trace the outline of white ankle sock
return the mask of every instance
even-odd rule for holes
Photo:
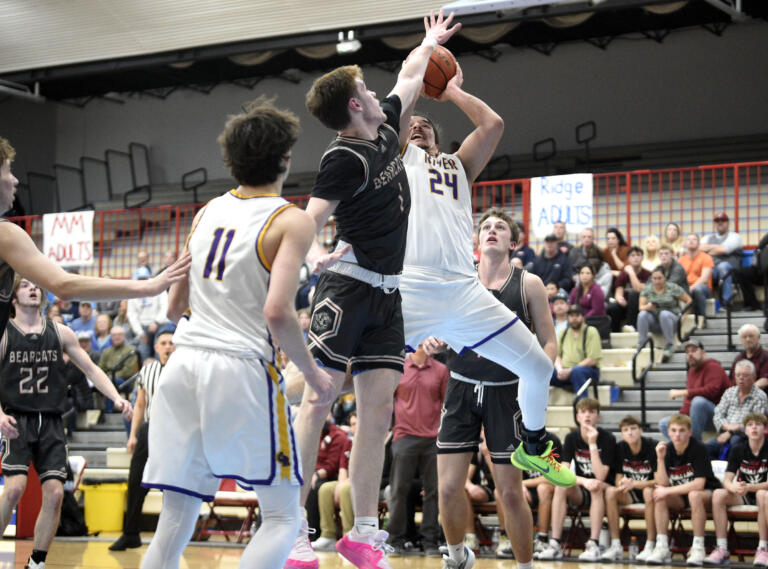
[[[465,558],[465,547],[462,541],[462,543],[454,545],[449,544],[447,545],[449,557],[453,560],[459,563],[463,562]]]
[[[692,547],[704,547],[704,537],[702,536],[694,536],[693,539],[692,543]]]
[[[727,550],[728,549],[728,545],[727,538],[717,538],[716,541],[717,547],[719,547]]]
[[[355,517],[354,522],[354,528],[359,535],[371,535],[375,534],[378,530],[378,517]]]
[[[760,540],[758,546],[760,548],[768,549],[768,540]]]
[[[621,540],[618,538],[612,538],[611,541],[611,545],[612,547],[617,546],[621,546]]]
[[[657,546],[668,548],[669,544],[667,535],[657,535],[656,542]]]
[[[648,550],[651,551],[655,548],[656,542],[656,541],[647,540],[644,547],[644,550]]]

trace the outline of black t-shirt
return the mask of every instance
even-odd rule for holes
[[[641,437],[641,448],[638,454],[633,454],[628,443],[622,440],[617,444],[616,460],[614,468],[615,472],[636,481],[648,481],[654,479],[654,474],[657,468],[657,458],[655,450],[655,441],[646,437]]]
[[[666,447],[665,464],[670,486],[680,485],[690,482],[699,477],[706,477],[705,489],[715,489],[720,487],[719,481],[714,475],[708,453],[704,444],[691,436],[688,446],[682,454],[676,453],[673,443],[668,443]]]
[[[581,476],[587,478],[594,478],[590,454],[589,445],[581,436],[580,427],[566,435],[561,462],[566,463],[573,461],[574,465],[573,471],[577,476]],[[597,445],[599,454],[603,464],[612,468],[615,462],[616,446],[616,441],[613,435],[601,427],[597,427],[598,433]],[[613,478],[609,475],[606,479],[607,482]]]
[[[63,361],[61,340],[55,324],[50,320],[45,320],[45,325],[41,333],[24,334],[11,320],[6,326],[4,339],[0,343],[0,400],[5,411],[56,413],[62,413],[65,409],[65,404],[67,385],[62,376],[61,371]]]
[[[339,202],[335,210],[336,232],[338,238],[351,245],[358,264],[362,267],[383,274],[401,274],[405,250],[408,218],[411,202],[409,185],[401,157],[398,137],[401,111],[401,102],[398,96],[391,96],[380,102],[387,119],[378,129],[378,138],[373,141],[339,135],[329,146],[321,159],[319,170],[311,196]]]
[[[744,441],[734,446],[730,451],[728,455],[728,461],[726,472],[737,474],[735,480],[740,480],[748,484],[758,484],[768,481],[768,444],[764,442],[758,454],[754,455],[751,450],[748,441]]]

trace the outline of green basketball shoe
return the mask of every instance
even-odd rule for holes
[[[523,442],[520,444],[511,456],[511,461],[514,466],[522,470],[531,470],[540,472],[546,479],[556,486],[570,487],[576,484],[576,477],[574,473],[557,461],[558,454],[552,452],[553,440],[548,440],[544,452],[540,455],[530,455],[525,451]]]

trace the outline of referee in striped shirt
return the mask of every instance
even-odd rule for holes
[[[149,490],[141,486],[142,475],[148,456],[148,434],[151,404],[162,370],[175,348],[172,342],[173,331],[168,328],[162,328],[155,334],[155,360],[143,367],[139,372],[138,389],[130,433],[126,448],[132,455],[129,473],[127,505],[122,535],[108,548],[113,551],[120,551],[141,546],[140,525],[143,502]]]

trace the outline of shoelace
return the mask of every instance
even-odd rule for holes
[[[557,460],[559,458],[559,454],[550,450],[550,452],[540,458],[547,461],[554,469],[559,472],[562,466]]]
[[[375,550],[379,550],[383,551],[385,555],[394,552],[396,549],[389,544],[385,542],[388,537],[388,533],[385,531],[380,531],[375,535],[373,544],[371,547]]]

